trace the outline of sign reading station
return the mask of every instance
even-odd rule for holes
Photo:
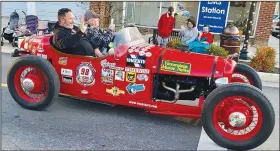
[[[226,25],[227,21],[228,12],[229,2],[227,1],[214,1],[216,2],[210,1],[201,1],[199,7],[198,17],[197,22],[197,27],[199,31],[202,31],[203,27],[205,24],[209,25],[210,28],[210,32],[215,33],[222,33],[223,30]]]
[[[166,60],[164,60],[162,61],[161,70],[166,71],[179,73],[186,74],[190,74],[191,68],[191,64],[178,62]]]

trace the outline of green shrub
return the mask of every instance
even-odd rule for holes
[[[211,45],[210,46],[207,50],[207,53],[211,55],[219,56],[226,57],[228,56],[228,51],[224,49],[225,48],[218,46],[220,45],[213,44]]]
[[[275,57],[276,53],[273,47],[264,46],[257,49],[256,55],[252,57],[250,65],[253,68],[257,71],[260,72],[274,72],[275,66]]]
[[[176,49],[181,47],[181,40],[179,39],[174,39],[176,40],[172,40],[167,43],[167,47],[171,48]]]

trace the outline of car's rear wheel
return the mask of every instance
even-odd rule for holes
[[[246,83],[254,86],[261,90],[262,90],[262,83],[260,78],[258,74],[254,69],[247,65],[238,63],[235,69],[233,74],[232,75],[232,83],[238,82],[239,83]]]
[[[57,97],[60,89],[60,82],[56,71],[50,63],[46,60],[40,57],[34,56],[25,56],[17,59],[12,65],[8,73],[7,82],[8,88],[11,95],[16,102],[21,106],[27,109],[36,110],[41,110],[46,108],[50,106],[55,98]]]
[[[228,149],[237,150],[249,150],[257,147],[264,143],[268,139],[272,132],[275,124],[275,114],[272,106],[269,101],[260,90],[250,85],[245,84],[241,83],[235,83],[227,85],[219,87],[210,93],[208,97],[206,98],[202,113],[202,124],[205,131],[214,142],[223,147]]]

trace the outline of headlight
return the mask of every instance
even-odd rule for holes
[[[224,78],[220,78],[216,80],[215,81],[216,86],[219,87],[221,86],[229,83],[229,81],[227,77],[222,77]]]

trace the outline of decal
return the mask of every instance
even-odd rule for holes
[[[81,93],[84,94],[88,94],[88,91],[86,90],[82,90]]]
[[[115,71],[115,80],[122,81],[124,81],[125,73],[124,71]]]
[[[63,84],[64,83],[73,84],[73,77],[69,76],[64,76],[63,74],[62,79]]]
[[[138,74],[137,77],[138,80],[143,81],[143,80],[148,81],[148,77],[149,78],[147,74]]]
[[[146,52],[146,57],[151,57],[152,55],[152,53],[150,52]]]
[[[132,54],[128,54],[127,57],[126,61],[126,65],[129,66],[144,68],[146,63],[146,57],[144,56],[137,56]]]
[[[28,43],[26,41],[24,44],[24,49],[28,49]]]
[[[137,105],[142,106],[154,108],[157,108],[157,105],[148,104],[139,102],[131,101],[129,101],[129,104]]]
[[[127,72],[126,75],[126,81],[129,82],[136,82],[136,73],[134,72]]]
[[[61,68],[61,74],[67,76],[73,76],[73,73],[71,69],[67,69]]]
[[[121,71],[125,69],[122,67],[115,67],[111,68],[119,71]]]
[[[76,72],[76,81],[80,84],[84,86],[91,86],[95,84],[95,80],[94,78],[96,70],[93,67],[90,62],[83,62],[77,67]]]
[[[61,65],[65,65],[63,66],[67,65],[67,57],[60,57],[58,63]]]
[[[127,72],[133,72],[140,73],[149,74],[150,70],[148,69],[144,69],[134,68],[126,67],[125,70]]]
[[[126,88],[126,89],[130,95],[131,93],[132,95],[137,93],[138,92],[146,90],[145,89],[145,88],[144,84],[140,84],[130,83]]]
[[[164,60],[162,61],[161,70],[166,71],[180,73],[186,74],[190,74],[191,66],[191,64],[178,62],[166,60]]]
[[[44,52],[44,50],[42,46],[42,44],[40,44],[38,48],[38,52],[40,52],[40,53]]]
[[[129,53],[133,53],[134,51],[131,47],[128,51]]]
[[[39,54],[38,52],[37,56],[39,56],[45,59],[47,59],[47,55],[43,54]]]
[[[109,63],[106,58],[104,61],[103,59],[100,63],[102,67],[102,68],[106,68],[107,67],[111,68],[115,67],[116,63]]]
[[[145,52],[144,51],[140,51],[139,54],[140,56],[144,56],[145,54]]]
[[[106,92],[112,94],[114,96],[119,96],[120,94],[124,94],[126,93],[122,90],[121,90],[118,88],[114,86],[115,87],[113,87],[110,89],[106,89]]]
[[[102,69],[101,75],[102,83],[107,84],[113,84],[114,70],[108,69]]]

